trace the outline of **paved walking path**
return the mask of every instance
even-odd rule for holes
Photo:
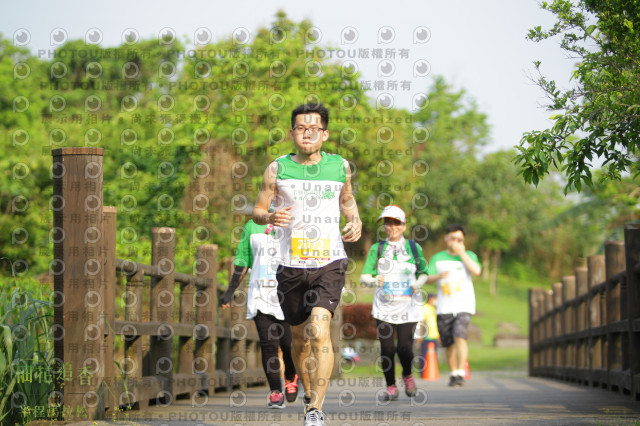
[[[366,378],[352,378],[331,382],[324,409],[330,426],[354,426],[361,425],[376,426],[399,425],[418,426],[430,424],[542,424],[557,425],[600,424],[605,425],[640,424],[640,402],[633,401],[627,396],[600,389],[552,380],[527,377],[525,373],[507,374],[483,372],[475,372],[464,387],[448,388],[446,374],[438,382],[416,381],[420,391],[412,401],[402,393],[399,400],[391,403],[383,403],[378,400],[381,380]],[[303,422],[301,399],[281,410],[266,410],[267,387],[257,387],[231,393],[217,393],[209,398],[197,398],[193,401],[187,399],[175,401],[172,406],[158,407],[146,412],[131,411],[126,421],[97,422],[98,425],[117,424],[167,426],[227,425],[301,426]]]

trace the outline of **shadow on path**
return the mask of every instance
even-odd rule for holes
[[[628,397],[605,390],[553,380],[527,377],[525,373],[473,372],[470,380],[463,387],[448,388],[448,377],[444,373],[439,381],[429,382],[417,379],[416,383],[420,390],[414,399],[407,398],[400,385],[401,395],[398,401],[387,403],[380,401],[381,388],[372,384],[372,378],[350,378],[331,382],[324,407],[328,426],[385,426],[389,425],[418,426],[430,424],[523,424],[566,425],[600,424],[605,425],[640,424],[640,402],[633,401]],[[133,411],[115,421],[95,423],[99,425],[116,424],[168,426],[231,425],[298,426],[303,424],[301,396],[296,402],[278,410],[266,409],[268,390],[265,386],[229,393],[218,393],[213,396],[179,400],[168,406],[155,406],[153,410],[141,412]],[[92,421],[81,425],[94,425]]]

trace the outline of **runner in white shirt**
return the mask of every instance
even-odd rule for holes
[[[279,261],[280,245],[273,225],[257,225],[250,219],[245,226],[237,248],[234,263],[235,267],[227,290],[220,300],[219,305],[224,309],[230,306],[230,302],[234,292],[250,268],[251,270],[247,295],[247,319],[254,319],[260,341],[263,368],[271,390],[267,402],[268,408],[285,408],[285,395],[288,402],[293,402],[297,399],[298,378],[291,353],[292,336],[289,324],[284,321],[284,316],[278,300],[276,274]],[[284,364],[285,394],[282,393],[281,370],[278,352],[280,347]]]
[[[470,322],[470,317],[476,312],[474,288],[471,277],[481,275],[481,266],[476,254],[466,249],[464,242],[466,231],[465,227],[457,223],[446,228],[445,241],[447,245],[447,250],[441,251],[431,257],[428,268],[428,283],[437,282],[438,288],[436,313],[438,329],[440,335],[442,346],[446,348],[450,374],[449,386],[460,386],[464,384],[465,367],[468,358],[467,329]]]
[[[376,288],[372,310],[372,316],[376,319],[378,335],[381,345],[381,362],[387,386],[384,396],[385,401],[397,400],[399,392],[395,382],[395,356],[397,352],[402,368],[402,374],[407,396],[412,397],[417,393],[412,373],[413,349],[413,339],[417,323],[422,320],[422,294],[420,290],[427,279],[426,270],[427,266],[420,246],[411,240],[405,240],[403,233],[406,228],[406,215],[400,207],[391,205],[384,208],[378,220],[384,220],[384,229],[388,239],[372,246],[367,257],[361,276],[361,283]],[[394,336],[397,332],[397,346],[394,340]]]
[[[254,207],[254,221],[260,224],[271,224],[283,229],[284,235],[281,241],[282,262],[277,274],[278,290],[281,295],[280,303],[286,320],[292,327],[293,340],[292,351],[298,372],[305,391],[305,426],[323,426],[325,417],[321,410],[333,366],[333,351],[330,335],[330,321],[339,302],[344,285],[347,263],[343,242],[355,242],[360,238],[362,226],[351,188],[351,173],[349,163],[341,157],[322,152],[322,143],[328,139],[329,112],[322,104],[304,104],[292,110],[290,135],[297,152],[277,158],[265,170],[258,199]],[[341,212],[347,222],[340,230]],[[273,214],[267,211],[272,202],[276,205]]]

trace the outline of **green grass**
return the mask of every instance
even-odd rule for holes
[[[478,343],[471,343],[469,346],[469,364],[472,375],[474,371],[498,371],[506,373],[515,372],[522,372],[526,371],[528,359],[528,350],[524,348],[499,348]],[[350,368],[343,372],[343,377],[382,377],[382,372],[379,366],[372,364],[357,363],[352,369]],[[440,374],[447,374],[449,370],[447,364],[444,350],[440,350],[438,354],[438,363]],[[401,368],[396,357],[396,378],[401,377]],[[420,374],[416,369],[413,374]]]
[[[503,322],[508,322],[518,325],[520,329],[520,334],[528,335],[528,289],[541,285],[532,281],[510,277],[505,275],[499,275],[496,295],[490,296],[489,283],[478,278],[474,279],[474,286],[476,297],[476,306],[477,314],[472,317],[472,322],[481,328],[483,344],[493,345],[493,339],[498,330],[498,323]]]
[[[484,371],[500,371],[504,372],[519,371],[526,371],[528,363],[528,349],[524,348],[497,348],[499,347],[471,343],[469,349],[469,364],[471,370]]]

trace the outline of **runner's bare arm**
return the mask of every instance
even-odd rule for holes
[[[343,233],[342,239],[346,242],[353,242],[358,241],[361,236],[362,224],[359,214],[357,204],[352,192],[351,181],[351,172],[349,164],[347,160],[344,160],[346,175],[345,183],[342,188],[340,195],[340,206],[342,213],[348,222],[342,231]]]
[[[291,217],[290,210],[291,206],[269,213],[269,207],[277,195],[276,181],[278,168],[278,164],[274,160],[266,169],[263,175],[263,179],[257,201],[254,207],[253,214],[253,218],[255,223],[260,225],[273,224],[277,226],[285,227],[289,224]]]
[[[463,242],[453,242],[452,245],[453,252],[459,256],[460,256],[461,260],[470,273],[475,276],[479,276],[481,273],[481,266],[470,257],[467,252],[465,246]]]
[[[481,273],[481,266],[470,257],[466,252],[467,251],[463,251],[460,255],[460,257],[462,261],[471,274],[471,275],[475,276],[479,276]]]

